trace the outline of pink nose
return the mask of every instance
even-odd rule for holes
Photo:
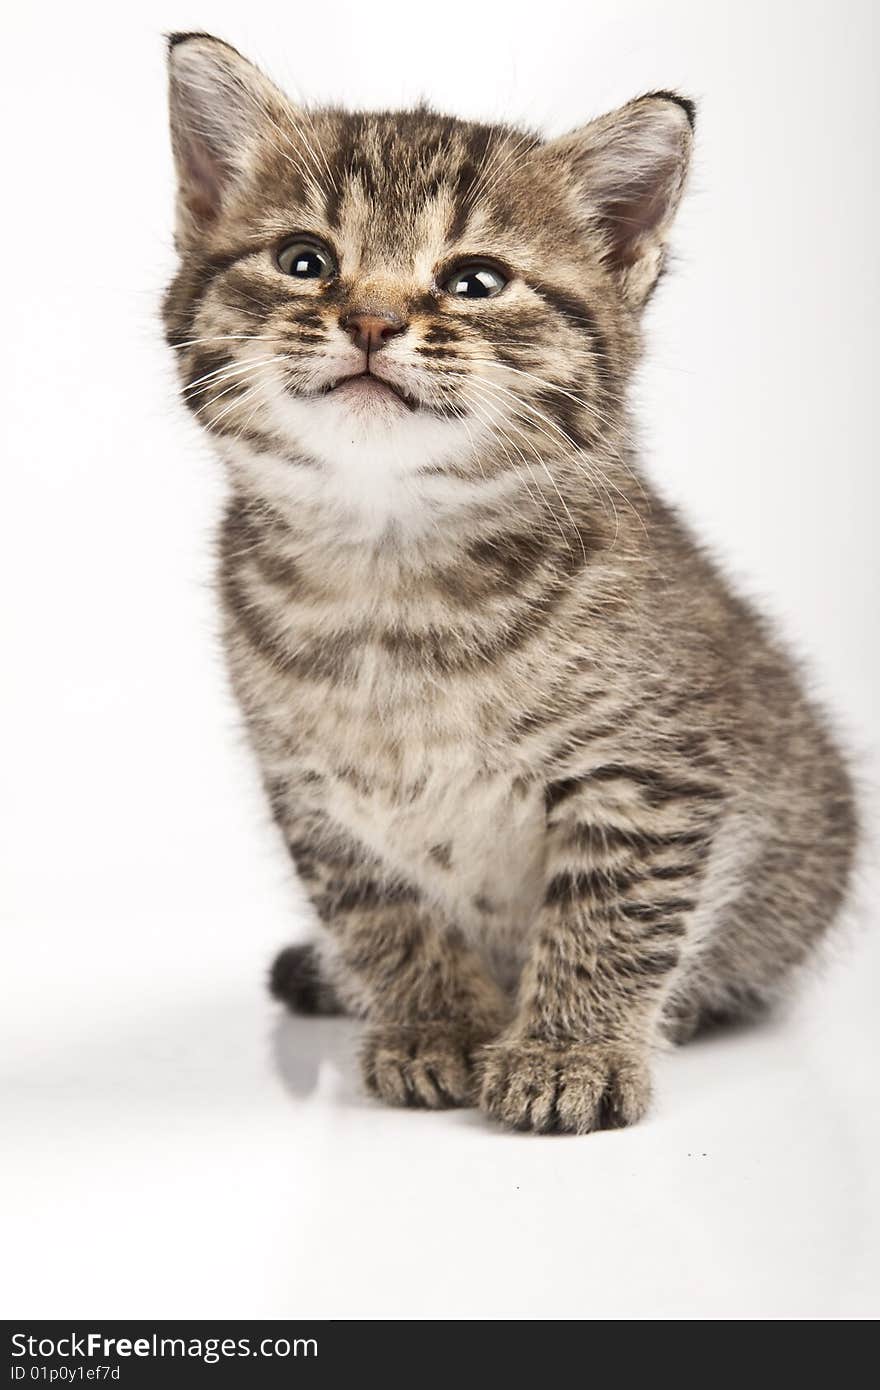
[[[368,355],[377,351],[392,337],[404,331],[407,325],[396,315],[391,313],[380,314],[355,311],[344,316],[341,322],[344,329],[351,337],[356,346]]]

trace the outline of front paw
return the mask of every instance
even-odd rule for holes
[[[636,1123],[647,1110],[651,1093],[650,1073],[644,1051],[616,1044],[556,1044],[513,1037],[485,1047],[480,1055],[480,1109],[509,1128],[542,1133],[560,1132],[582,1134],[595,1130],[621,1127]]]
[[[361,1050],[361,1063],[364,1082],[369,1093],[389,1104],[437,1109],[475,1104],[474,1053],[486,1035],[476,1037],[472,1029],[451,1023],[441,1024],[375,1026],[368,1029]]]

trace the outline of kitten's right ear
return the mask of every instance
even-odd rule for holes
[[[281,121],[287,104],[281,92],[254,66],[229,45],[207,33],[174,34],[169,37],[169,100],[172,143],[178,179],[177,240],[181,246],[198,240],[216,220],[231,192],[245,183],[254,164],[261,133]]]

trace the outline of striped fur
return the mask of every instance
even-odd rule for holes
[[[654,93],[554,143],[511,128],[461,122],[426,110],[373,114],[299,110],[231,48],[206,36],[180,36],[171,47],[172,126],[179,179],[177,237],[181,264],[164,306],[169,344],[176,350],[185,397],[227,466],[231,494],[220,541],[220,588],[230,669],[274,814],[321,924],[313,948],[286,951],[273,970],[273,991],[303,1011],[347,1009],[365,1017],[364,1084],[387,1102],[440,1106],[475,1103],[509,1127],[580,1132],[638,1120],[650,1098],[650,1052],[664,1034],[683,1038],[704,1024],[770,1003],[829,927],[845,892],[856,832],[849,777],[824,723],[772,633],[728,587],[673,513],[652,494],[630,449],[626,394],[640,350],[639,314],[662,269],[666,238],[686,178],[694,110],[675,94]],[[342,401],[330,388],[364,363],[343,325],[353,311],[396,315],[405,324],[374,364],[398,396]],[[328,281],[285,277],[273,258],[280,241],[297,233],[321,238],[339,269]],[[442,290],[449,269],[476,256],[502,268],[510,281],[498,298],[462,302]]]

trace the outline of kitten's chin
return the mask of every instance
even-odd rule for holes
[[[269,449],[252,456],[239,442],[232,449],[231,463],[240,474],[250,474],[253,483],[289,501],[304,495],[366,516],[377,531],[390,521],[408,517],[410,523],[435,525],[434,504],[427,508],[419,501],[425,475],[430,474],[439,487],[438,474],[450,466],[458,478],[482,440],[482,425],[411,408],[393,389],[354,380],[314,396],[292,396],[283,382],[266,377],[261,422],[287,449],[281,448],[273,461]],[[300,460],[294,467],[284,458]],[[463,489],[455,482],[456,495]]]
[[[296,397],[280,384],[267,380],[265,406],[276,434],[290,443],[291,451],[326,466],[327,474],[349,480],[356,477],[375,490],[427,468],[441,467],[448,463],[460,464],[471,452],[480,429],[417,407],[384,382],[359,376],[350,378],[317,395]]]
[[[368,422],[393,424],[395,420],[416,409],[415,404],[407,401],[392,387],[375,376],[363,374],[342,381],[327,393],[327,399],[356,418]]]

